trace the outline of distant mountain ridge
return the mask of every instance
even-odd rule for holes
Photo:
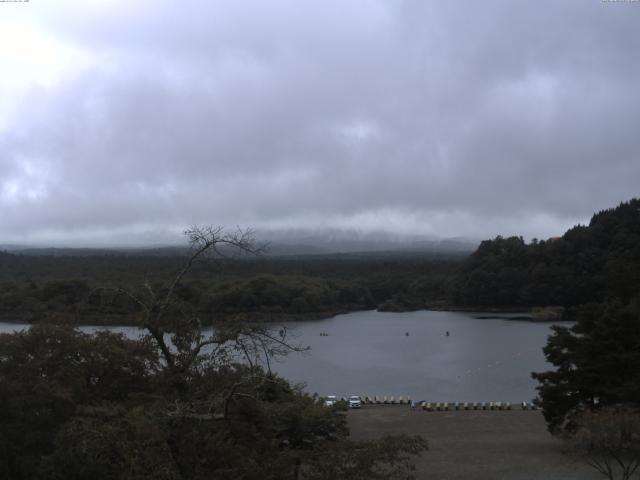
[[[287,237],[285,232],[272,233],[258,236],[258,242],[266,241],[268,245],[267,256],[306,255],[329,255],[345,253],[369,253],[373,252],[406,253],[444,253],[469,254],[475,250],[480,242],[463,238],[426,239],[419,237],[387,236],[369,234],[361,235],[346,233],[318,234],[291,234]],[[105,256],[114,255],[137,256],[156,256],[165,257],[186,255],[189,250],[186,246],[115,247],[35,247],[34,246],[15,245],[0,245],[0,250],[15,254],[33,256]]]
[[[416,252],[435,253],[439,252],[450,253],[470,253],[474,251],[480,242],[476,240],[459,237],[448,238],[430,237],[418,235],[405,235],[382,231],[374,232],[362,232],[354,230],[341,230],[330,229],[317,231],[299,230],[257,231],[258,237],[270,242],[270,255],[355,253],[374,252]]]

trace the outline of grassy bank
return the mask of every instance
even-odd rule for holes
[[[469,411],[427,412],[420,410],[412,410],[406,406],[367,405],[360,410],[349,410],[348,419],[352,437],[357,440],[374,439],[386,434],[420,434],[429,442],[429,449],[416,462],[416,479],[479,480],[593,480],[602,478],[578,460],[563,454],[561,442],[548,434],[542,415],[539,411]]]

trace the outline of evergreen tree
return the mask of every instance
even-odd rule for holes
[[[538,382],[539,401],[551,433],[572,432],[577,427],[576,418],[585,411],[596,410],[603,406],[627,405],[633,407],[640,407],[640,306],[637,302],[626,306],[618,301],[602,304],[592,304],[583,308],[576,324],[571,327],[555,326],[544,350],[547,359],[557,370],[531,374]]]

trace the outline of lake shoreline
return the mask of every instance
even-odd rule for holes
[[[252,312],[209,314],[199,314],[204,326],[212,325],[219,322],[239,320],[251,323],[293,323],[305,321],[319,321],[333,318],[339,315],[369,311],[374,311],[386,313],[404,313],[426,311],[471,313],[477,320],[498,319],[503,320],[547,323],[557,321],[564,321],[564,308],[555,306],[549,307],[533,307],[529,308],[501,306],[471,306],[434,305],[421,308],[388,309],[380,307],[369,309],[347,309],[299,313]],[[54,312],[45,314],[30,312],[6,313],[0,314],[0,322],[11,324],[64,323],[80,326],[135,326],[140,325],[132,314],[91,314],[87,315],[58,313]]]
[[[566,320],[565,315],[565,308],[561,306],[542,306],[529,307],[507,306],[467,306],[445,305],[428,305],[421,308],[378,308],[377,311],[399,313],[417,311],[431,311],[456,312],[478,314],[475,318],[480,319],[498,319],[518,321],[543,322],[544,323]]]

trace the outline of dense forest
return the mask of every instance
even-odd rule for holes
[[[448,283],[463,257],[452,254],[384,254],[283,257],[208,258],[197,263],[177,293],[184,302],[183,306],[207,320],[241,313],[253,319],[287,319],[316,318],[354,310],[380,308],[404,309],[425,307],[425,300],[443,305],[448,302]],[[0,315],[6,320],[43,321],[53,318],[65,318],[79,322],[130,323],[130,317],[138,313],[135,303],[118,293],[118,289],[137,290],[145,283],[162,290],[165,280],[173,276],[184,260],[183,256],[172,257],[117,255],[87,256],[35,256],[0,253]]]
[[[560,239],[523,246],[515,238],[482,245],[467,265],[475,265],[466,272],[466,295],[472,295],[472,277],[479,272],[490,275],[491,259],[501,259],[503,266],[510,262],[509,275],[514,279],[511,291],[513,298],[522,304],[539,301],[547,296],[551,302],[569,307],[566,316],[575,322],[570,326],[555,324],[544,348],[545,358],[555,369],[531,374],[538,382],[539,401],[550,432],[571,437],[580,447],[581,453],[613,461],[624,450],[623,460],[640,458],[626,453],[640,451],[637,432],[627,428],[637,416],[640,402],[640,202],[637,198],[613,209],[602,211],[593,216],[589,226],[572,228]],[[507,289],[505,268],[493,271],[494,289]],[[491,300],[493,294],[486,292],[483,299]],[[594,450],[594,444],[604,448]],[[477,255],[484,249],[485,255]]]
[[[587,226],[575,226],[560,237],[526,243],[522,237],[498,238],[485,241],[469,257],[462,254],[378,253],[276,257],[208,258],[195,265],[191,275],[177,293],[183,301],[182,307],[208,321],[241,313],[251,319],[289,319],[316,318],[359,309],[408,310],[431,308],[492,309],[496,308],[524,310],[550,306],[566,307],[571,316],[580,305],[616,298],[626,304],[640,291],[640,200],[635,199],[595,214]],[[120,289],[135,290],[146,284],[162,290],[164,280],[175,274],[185,256],[130,255],[36,256],[0,253],[0,319],[35,322],[62,318],[77,322],[100,323],[129,323],[139,310],[131,299],[118,294]]]
[[[505,305],[521,307],[555,305],[574,307],[591,302],[600,302],[615,298],[627,303],[640,292],[640,200],[634,199],[611,209],[594,214],[588,226],[576,226],[569,230],[561,237],[542,241],[534,240],[527,245],[521,237],[501,238],[482,242],[478,249],[465,262],[457,274],[452,291],[454,304],[485,306]]]

